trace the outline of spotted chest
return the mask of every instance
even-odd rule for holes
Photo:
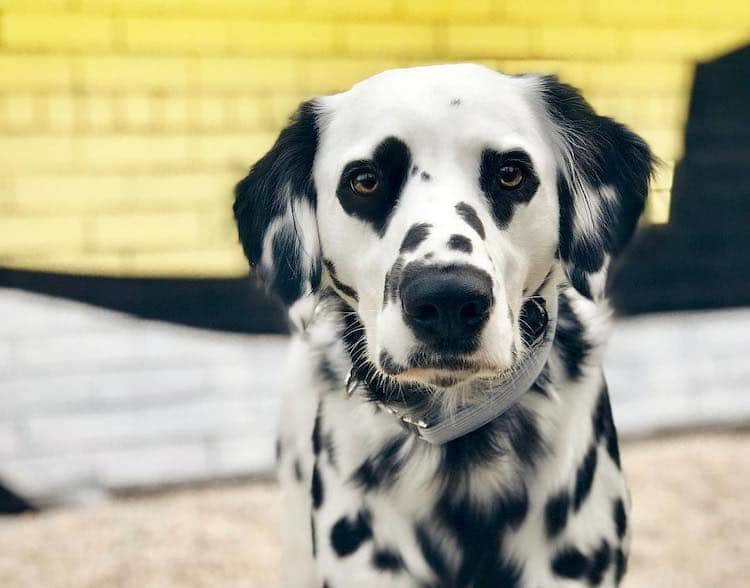
[[[562,296],[559,331],[554,351],[542,378],[512,411],[481,429],[443,447],[432,447],[403,428],[393,417],[358,395],[348,398],[342,392],[347,360],[340,347],[325,339],[339,336],[334,322],[317,325],[306,334],[306,342],[298,351],[305,354],[309,385],[318,392],[304,408],[299,388],[283,401],[290,412],[283,422],[280,473],[284,490],[287,535],[297,535],[296,548],[285,553],[285,586],[616,586],[625,571],[629,543],[627,519],[628,497],[619,466],[618,446],[605,384],[599,369],[587,361],[596,352],[569,299]]]

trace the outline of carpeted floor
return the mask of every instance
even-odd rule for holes
[[[258,483],[183,490],[160,495],[128,499],[85,508],[57,510],[36,515],[0,519],[0,586],[5,588],[108,587],[219,587],[268,588],[277,585],[279,556],[276,522],[280,511],[276,486]],[[635,442],[624,445],[623,458],[633,496],[634,542],[626,588],[702,588],[707,587],[738,588],[748,586],[750,567],[750,433],[703,433]]]

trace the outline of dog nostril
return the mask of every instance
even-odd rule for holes
[[[435,321],[439,318],[440,312],[436,305],[432,304],[423,304],[416,307],[411,314],[412,317],[417,320],[423,322],[431,322]]]
[[[487,305],[476,301],[472,301],[463,305],[460,309],[459,314],[461,322],[466,325],[470,326],[482,323],[486,317],[488,308]]]

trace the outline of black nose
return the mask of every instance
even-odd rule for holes
[[[467,352],[477,345],[477,337],[488,317],[493,303],[492,280],[486,272],[468,265],[455,266],[405,269],[400,289],[404,319],[421,341],[439,350],[458,352]]]

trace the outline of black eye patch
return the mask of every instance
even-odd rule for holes
[[[527,204],[538,190],[539,181],[534,171],[531,159],[525,151],[517,150],[501,153],[491,149],[485,149],[481,155],[479,184],[491,206],[497,225],[501,229],[507,227],[512,219],[515,207],[520,204]],[[521,173],[521,181],[516,186],[505,183],[505,178],[510,178],[514,185],[516,177],[515,170]]]
[[[391,213],[396,206],[411,166],[411,154],[405,143],[396,137],[388,137],[378,145],[371,160],[358,160],[350,162],[344,167],[336,193],[345,213],[370,223],[381,237],[385,232]],[[366,194],[358,193],[352,185],[363,174],[374,174],[377,179],[376,187]]]

